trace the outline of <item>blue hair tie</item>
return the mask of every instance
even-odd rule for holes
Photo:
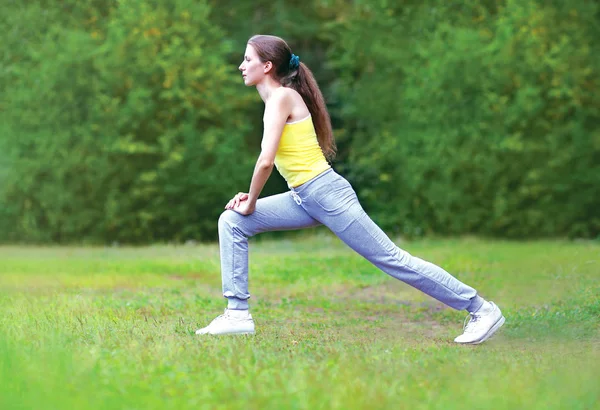
[[[298,55],[292,54],[289,64],[289,68],[292,69],[296,69],[298,68],[300,63],[300,59]]]

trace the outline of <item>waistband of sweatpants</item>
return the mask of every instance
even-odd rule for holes
[[[325,180],[330,179],[327,177],[333,177],[338,175],[332,168],[328,168],[328,169],[319,174],[308,181],[296,187],[289,187],[292,192],[301,193],[311,189],[315,184],[318,185],[321,180]]]

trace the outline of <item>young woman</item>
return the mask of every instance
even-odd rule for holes
[[[475,289],[464,284],[439,267],[413,256],[397,247],[363,210],[351,185],[333,170],[328,161],[335,155],[335,146],[329,117],[323,97],[311,72],[290,49],[284,40],[275,36],[255,35],[248,41],[243,62],[239,66],[245,85],[255,86],[265,104],[263,137],[260,154],[255,167],[248,193],[239,193],[227,203],[218,223],[223,294],[229,303],[224,314],[213,320],[208,326],[198,330],[196,334],[254,334],[254,322],[248,310],[248,238],[265,231],[288,230],[325,225],[350,247],[386,273],[416,288],[455,309],[469,311],[470,319],[462,334],[455,339],[456,343],[477,344],[486,340],[503,325],[505,319],[497,306],[479,296]],[[274,164],[290,186],[290,192],[259,199],[259,195],[272,171]]]

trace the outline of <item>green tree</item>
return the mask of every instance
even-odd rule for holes
[[[243,111],[256,98],[239,90],[242,86],[234,67],[224,62],[232,45],[210,20],[210,9],[206,3],[188,0],[154,4],[140,0],[119,3],[110,7],[106,16],[92,17],[79,26],[63,27],[60,22],[39,22],[47,34],[39,45],[28,50],[29,71],[13,75],[15,79],[7,94],[11,109],[2,113],[13,132],[4,137],[12,155],[10,172],[3,193],[2,202],[11,204],[16,211],[15,228],[20,238],[39,241],[120,240],[131,242],[205,237],[212,232],[224,200],[248,183],[252,159],[245,141],[247,129]],[[75,10],[93,7],[96,2],[73,4]],[[61,2],[50,2],[48,8],[62,8]]]
[[[347,104],[344,115],[350,117],[352,145],[350,161],[357,166],[348,170],[368,208],[385,227],[412,234],[435,232],[447,234],[474,233],[508,236],[567,235],[594,237],[600,233],[600,217],[599,84],[594,74],[600,69],[598,54],[597,4],[582,1],[568,4],[506,1],[498,6],[484,3],[460,6],[436,1],[414,7],[404,6],[396,10],[382,2],[356,9],[351,20],[343,24],[341,40],[331,56],[339,55],[338,67],[342,73],[337,87]],[[369,39],[363,35],[365,28],[381,39],[376,46],[368,47]]]

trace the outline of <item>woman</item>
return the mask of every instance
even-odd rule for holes
[[[243,62],[239,67],[246,86],[255,86],[265,104],[263,137],[260,154],[255,167],[248,193],[239,193],[228,202],[219,220],[219,234],[223,292],[229,303],[224,314],[216,318],[207,327],[197,330],[196,334],[254,334],[254,322],[248,310],[248,237],[267,231],[299,229],[323,224],[329,228],[350,247],[386,273],[420,290],[451,307],[469,311],[470,319],[462,334],[455,339],[456,343],[475,344],[484,342],[506,321],[497,305],[481,298],[474,289],[462,283],[439,267],[415,257],[397,247],[363,210],[351,185],[331,168],[328,162],[336,154],[330,121],[322,95],[311,72],[290,49],[284,40],[275,36],[257,35],[248,41]],[[259,194],[272,171],[274,164],[290,186],[290,192],[259,199]]]

